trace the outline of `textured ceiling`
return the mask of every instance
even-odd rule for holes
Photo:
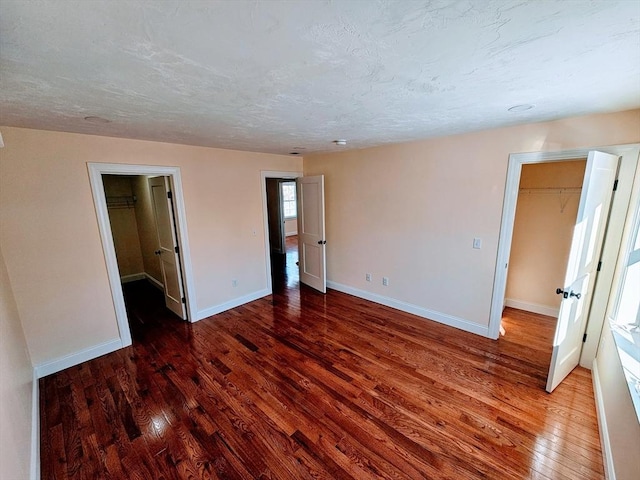
[[[304,153],[371,146],[595,112],[608,112],[640,107],[640,1],[513,1],[503,0],[431,1],[389,0],[295,1],[160,1],[60,0],[52,1],[2,0],[0,7],[0,124],[7,125],[286,154],[295,147],[305,147]],[[517,104],[535,104],[535,109],[519,113],[506,110]],[[104,117],[109,123],[85,121],[86,116]],[[349,140],[346,148],[331,145],[338,138]]]

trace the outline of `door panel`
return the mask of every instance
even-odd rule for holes
[[[324,176],[318,176],[297,178],[298,224],[299,263],[300,281],[324,293],[326,292],[326,251],[324,205]]]
[[[308,275],[312,275],[316,278],[321,278],[321,252],[322,246],[316,245],[303,244],[305,262],[303,262],[304,273]]]
[[[175,251],[178,246],[171,199],[167,197],[170,188],[169,177],[157,177],[149,179],[149,182],[154,210],[159,248],[156,252],[160,258],[166,306],[182,319],[186,319],[186,309],[182,300],[184,294],[180,266],[179,254]]]
[[[589,152],[578,213],[563,287],[558,289],[558,293],[563,295],[554,340],[552,356],[546,388],[548,392],[553,391],[570,372],[578,365],[596,277],[596,271],[600,256],[609,213],[618,164],[618,156],[593,151]]]

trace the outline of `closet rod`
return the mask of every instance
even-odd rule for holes
[[[518,193],[541,194],[580,194],[583,188],[579,187],[538,187],[536,188],[520,188]]]

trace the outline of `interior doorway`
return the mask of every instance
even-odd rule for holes
[[[265,178],[265,185],[268,231],[268,237],[272,293],[281,293],[289,288],[297,287],[299,283],[298,258],[297,205],[296,183],[294,178]]]
[[[180,169],[173,167],[88,163],[88,169],[98,222],[122,347],[132,345],[131,326],[126,306],[123,286],[143,279],[150,288],[158,289],[165,300],[165,306],[170,306],[166,299],[170,297],[179,302],[180,309],[169,308],[180,318],[194,322],[195,303],[189,292],[193,283],[188,239],[186,228]],[[164,232],[157,228],[158,207],[162,207],[162,201],[170,222]],[[170,272],[159,257],[169,252],[175,257],[173,264],[176,272]],[[163,185],[160,203],[151,193],[154,185],[158,186]],[[177,278],[178,289],[170,288],[173,277]],[[153,218],[156,224],[144,221],[143,217]],[[136,204],[141,221],[139,226],[136,215]],[[170,239],[162,243],[161,235]],[[167,252],[162,251],[162,244]]]
[[[499,338],[503,313],[515,215],[522,166],[547,162],[558,162],[587,157],[587,165],[565,281],[559,293],[563,296],[556,330],[546,389],[550,392],[575,365],[590,368],[596,353],[603,325],[603,311],[606,307],[619,249],[620,241],[632,188],[633,173],[638,162],[639,147],[635,144],[549,152],[538,152],[511,154],[509,158],[494,284],[490,315],[488,337]]]
[[[549,352],[544,367],[548,370],[552,351],[553,335],[540,335],[550,329],[555,330],[562,297],[557,295],[555,290],[563,285],[585,172],[586,158],[537,163],[522,166],[518,192],[507,278],[501,335],[513,337],[510,341],[521,342],[523,348],[544,342],[538,349]]]
[[[146,324],[157,316],[140,310],[143,306],[157,313],[165,309],[169,311],[165,317],[186,320],[184,289],[179,266],[180,258],[175,223],[172,197],[166,193],[171,191],[171,178],[166,176],[121,175],[103,175],[102,177],[110,224],[130,328],[135,332],[135,323],[145,318]],[[149,294],[150,287],[154,287],[163,294],[158,296],[155,291]],[[153,305],[152,299],[157,299],[158,305]]]
[[[261,171],[261,185],[263,209],[263,217],[264,235],[265,241],[264,245],[265,249],[266,276],[267,288],[270,293],[274,293],[274,272],[280,272],[281,277],[285,272],[284,268],[297,268],[297,258],[291,265],[291,262],[286,262],[286,239],[295,235],[286,236],[287,230],[291,233],[295,227],[296,234],[297,232],[297,219],[294,221],[290,220],[290,225],[283,224],[285,231],[282,237],[284,240],[284,245],[280,242],[281,251],[284,251],[284,257],[279,257],[281,261],[274,271],[273,264],[279,258],[277,257],[272,258],[272,248],[270,238],[272,234],[270,231],[269,208],[267,196],[267,180],[274,179],[281,181],[295,182],[297,178],[302,177],[302,172]],[[286,222],[286,219],[275,220]],[[293,242],[293,238],[290,238],[289,243]],[[274,218],[279,219],[278,214]],[[272,200],[272,210],[274,201]],[[297,257],[297,248],[295,254]],[[295,239],[297,242],[297,234]]]

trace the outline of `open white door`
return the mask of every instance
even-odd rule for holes
[[[554,340],[552,357],[547,381],[546,390],[551,393],[573,369],[578,365],[583,342],[583,337],[590,308],[603,241],[609,215],[613,189],[618,167],[618,156],[594,151],[589,152],[578,213],[574,230],[569,259],[563,288],[557,288],[556,293],[563,295]]]
[[[324,204],[324,175],[319,176],[301,177],[297,179],[298,225],[299,273],[301,282],[326,294],[326,250]]]
[[[159,256],[163,278],[165,301],[167,307],[182,319],[186,319],[186,309],[183,301],[184,295],[179,256],[179,249],[176,234],[169,181],[169,177],[155,177],[149,179],[149,183],[156,222],[159,248],[155,253]]]

